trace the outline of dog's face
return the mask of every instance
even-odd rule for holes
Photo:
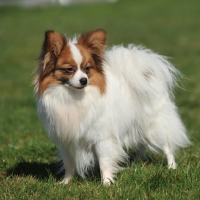
[[[65,37],[58,33],[53,31],[47,31],[45,34],[45,39],[43,44],[42,51],[39,61],[35,82],[38,88],[39,95],[41,95],[50,85],[55,84],[59,84],[73,90],[82,90],[89,85],[93,85],[99,88],[101,93],[103,93],[105,89],[105,79],[102,67],[103,57],[103,51],[105,46],[106,38],[105,32],[102,30],[96,30],[80,36],[75,43],[71,42]]]
[[[92,68],[95,68],[95,64],[93,59],[89,53],[79,45],[75,44],[77,45],[71,43],[66,46],[63,50],[58,58],[55,68],[55,70],[54,75],[57,81],[58,79],[60,83],[69,87],[72,89],[76,89],[78,90],[82,89],[88,85],[89,83],[89,79],[91,72]]]

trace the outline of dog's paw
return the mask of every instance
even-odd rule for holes
[[[175,163],[171,163],[173,164],[168,164],[168,169],[176,169],[177,168],[177,164]]]
[[[114,183],[114,179],[112,178],[104,178],[102,181],[103,185],[105,186],[109,186]]]
[[[63,178],[63,180],[58,183],[60,184],[67,184],[71,181],[72,177],[67,177]]]

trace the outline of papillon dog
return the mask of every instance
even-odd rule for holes
[[[179,73],[166,58],[140,46],[136,46],[130,43],[126,49],[123,45],[115,46],[109,49],[105,49],[106,43],[106,33],[101,28],[88,33],[79,35],[72,39],[70,39],[60,33],[52,31],[46,31],[41,53],[38,60],[38,64],[34,81],[36,98],[39,117],[48,133],[49,137],[54,141],[57,146],[61,156],[65,173],[62,183],[68,183],[73,177],[75,172],[79,175],[84,178],[90,168],[98,164],[103,184],[109,184],[113,182],[115,175],[121,168],[121,163],[128,161],[127,149],[133,148],[136,152],[135,160],[142,159],[146,159],[146,149],[156,152],[162,151],[167,157],[168,168],[176,169],[176,164],[174,156],[176,150],[180,147],[185,147],[190,144],[185,128],[179,116],[174,102],[173,89],[177,84],[177,76]]]

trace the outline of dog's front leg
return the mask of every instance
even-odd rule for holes
[[[66,149],[60,149],[61,157],[62,155],[63,164],[64,166],[63,167],[65,171],[65,174],[63,180],[62,179],[61,183],[66,184],[68,184],[71,179],[73,178],[75,171],[75,165],[73,160]]]
[[[97,144],[96,144],[95,148],[98,159],[100,170],[101,176],[101,180],[104,185],[109,185],[114,182],[114,173],[116,173],[117,169],[116,151],[113,144],[110,140],[105,140],[107,141],[102,141]]]

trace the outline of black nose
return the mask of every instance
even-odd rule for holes
[[[87,78],[81,78],[80,81],[81,85],[83,86],[87,85],[87,81],[88,83]]]

